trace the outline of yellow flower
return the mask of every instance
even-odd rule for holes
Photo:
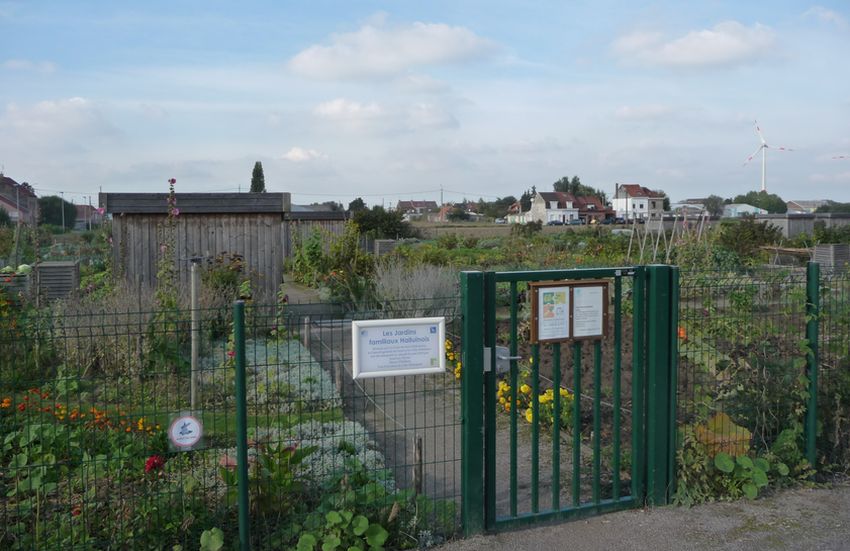
[[[137,430],[139,431],[143,431],[144,429],[144,417],[140,417],[138,420],[137,425]]]
[[[553,399],[550,395],[544,393],[539,396],[539,403],[543,404],[547,403]]]
[[[525,415],[527,422],[532,423],[533,421],[533,412],[530,408],[526,410]]]
[[[455,360],[455,356],[453,352],[448,352],[447,355],[447,357],[449,361],[453,361]]]
[[[526,384],[524,384],[520,387],[520,391],[524,394],[528,394],[531,392],[531,388]]]
[[[451,350],[453,345],[452,346],[452,342],[448,339],[446,339],[445,343],[445,347],[447,351]]]
[[[503,405],[507,403],[507,402],[506,398],[502,397],[499,398],[499,403]]]
[[[506,412],[510,412],[511,410],[511,404],[512,403],[508,402],[504,404],[505,410]]]

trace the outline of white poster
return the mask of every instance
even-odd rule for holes
[[[569,338],[569,286],[561,287],[539,287],[538,292],[538,301],[537,340],[543,341]]]
[[[430,318],[418,318],[352,321],[353,379],[363,378],[436,373],[445,372],[445,317],[434,317]]]
[[[575,286],[573,290],[573,338],[603,336],[604,310],[604,295],[602,286]]]

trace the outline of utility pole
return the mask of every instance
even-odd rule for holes
[[[62,218],[62,232],[65,233],[65,222],[64,201],[64,192],[60,192],[61,201],[60,205]]]

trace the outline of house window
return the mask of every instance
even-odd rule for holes
[[[652,209],[656,209],[656,201],[652,201],[651,203],[651,207]]]
[[[641,202],[638,206],[639,209],[644,209],[644,204],[642,203]]]

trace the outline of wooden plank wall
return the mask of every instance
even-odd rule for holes
[[[311,235],[315,228],[334,235],[341,235],[345,230],[345,220],[293,220],[288,222],[287,234],[285,237],[285,246],[287,253],[287,258],[292,256],[295,243],[302,242]],[[328,246],[328,241],[326,240],[324,245]]]
[[[283,278],[283,264],[284,256],[282,215],[274,213],[253,213],[249,214],[182,214],[177,218],[176,231],[177,266],[181,288],[185,290],[189,288],[190,261],[192,257],[212,258],[224,252],[243,255],[246,268],[250,271],[256,299],[260,301],[272,301]],[[167,216],[152,214],[120,214],[113,217],[113,258],[116,271],[121,270],[129,282],[150,287],[155,286],[160,247],[165,238],[162,226]]]

